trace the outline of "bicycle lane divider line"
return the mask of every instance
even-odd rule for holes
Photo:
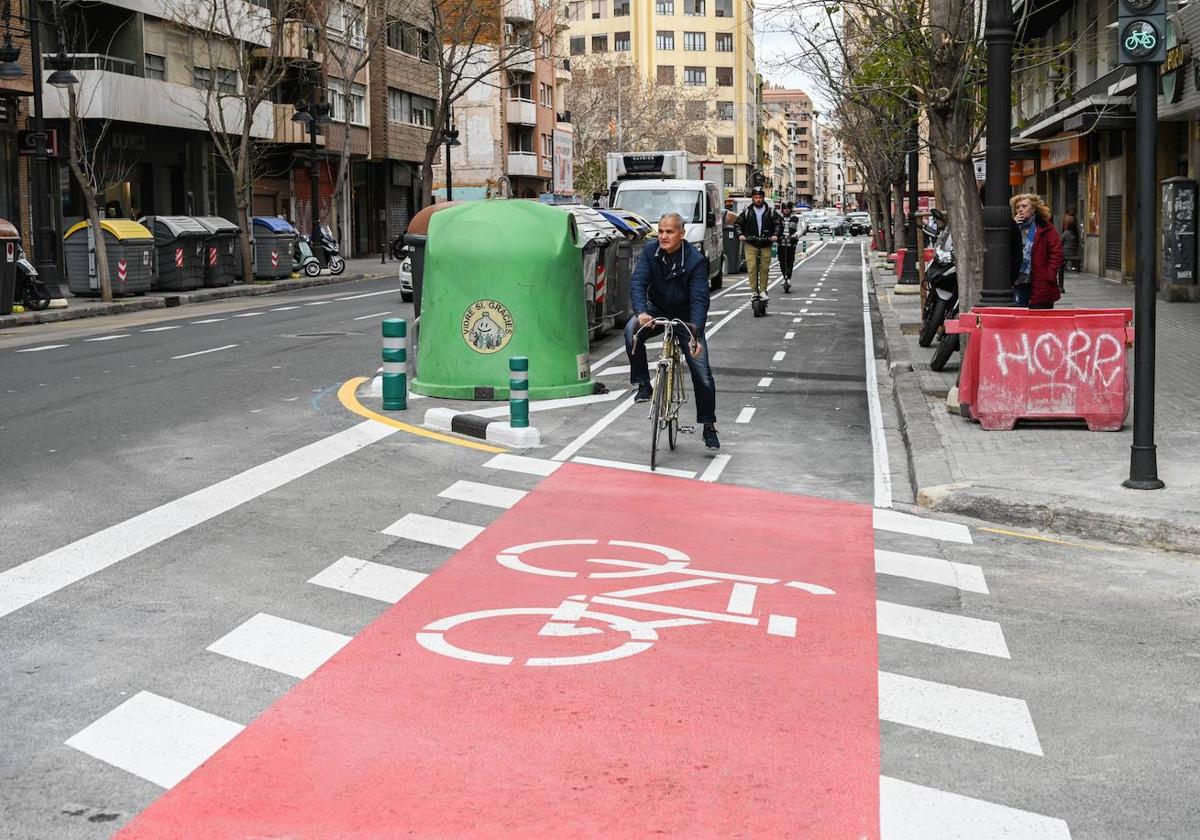
[[[125,839],[201,832],[208,836],[390,836],[415,829],[429,836],[558,836],[587,827],[614,838],[709,833],[715,836],[789,836],[797,825],[820,825],[829,836],[878,837],[880,776],[874,564],[870,507],[860,505],[565,463],[213,756],[135,819],[120,835]],[[782,585],[799,580],[812,585],[818,594]],[[709,721],[706,738],[696,738],[696,721]],[[746,789],[755,791],[754,807],[744,807]],[[705,585],[663,586],[697,579]]]
[[[375,423],[361,422],[351,427],[97,532],[0,573],[0,617],[5,616],[151,547],[393,434],[395,429]]]
[[[865,244],[860,244],[862,311],[866,384],[874,467],[874,504],[876,508],[890,509],[893,505],[893,495],[886,436],[883,424],[877,377],[869,292],[867,255]]]

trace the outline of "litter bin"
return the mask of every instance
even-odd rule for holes
[[[140,295],[150,290],[154,282],[154,235],[144,226],[131,220],[113,219],[102,219],[100,225],[106,249],[111,288],[114,296]],[[64,258],[68,279],[68,288],[74,294],[83,296],[100,295],[100,285],[89,240],[89,223],[81,221],[69,229],[64,236]]]
[[[985,430],[1011,430],[1019,419],[1083,419],[1091,431],[1117,431],[1122,428],[1130,406],[1130,380],[1126,348],[1133,343],[1132,309],[1075,309],[1033,310],[1005,307],[977,307],[955,320],[946,321],[946,333],[969,336],[960,369],[959,390],[960,414],[978,421]]]
[[[724,274],[742,273],[745,269],[745,261],[743,243],[739,240],[740,235],[735,223],[737,216],[726,211],[726,218],[723,230],[724,260]]]
[[[289,277],[292,273],[294,251],[298,236],[296,229],[284,218],[272,216],[257,216],[252,218],[254,245],[254,275],[259,278],[276,279]]]
[[[0,253],[2,257],[0,263],[0,315],[7,315],[12,313],[14,301],[16,276],[16,252],[19,234],[12,223],[4,219],[0,219]]]
[[[633,271],[648,239],[653,234],[653,227],[643,218],[629,210],[601,210],[600,212],[625,236],[616,243],[616,275],[610,281],[609,301],[614,313],[616,327],[623,327],[628,319],[632,317],[631,280]]]
[[[205,260],[204,248],[208,230],[192,218],[185,216],[146,216],[138,221],[154,234],[156,259],[155,272],[155,288],[166,291],[184,291],[198,288],[203,285]]]
[[[413,292],[414,318],[419,318],[421,313],[423,284],[426,250],[430,220],[433,214],[454,206],[459,203],[451,201],[427,206],[414,215],[410,221],[404,237],[404,242],[410,249],[410,254]]]
[[[529,393],[532,400],[587,395],[594,392],[588,352],[588,328],[583,297],[580,293],[580,259],[576,218],[558,208],[527,200],[464,201],[429,218],[424,269],[423,308],[418,344],[418,372],[410,388],[418,394],[455,399],[507,399],[509,388],[509,359],[514,356],[529,357]]]
[[[205,287],[218,287],[230,285],[240,279],[243,273],[243,261],[239,237],[240,229],[236,224],[222,217],[195,217],[195,221],[205,228],[207,235],[205,241],[205,265],[203,282]]]
[[[616,282],[617,268],[617,247],[623,237],[618,229],[598,210],[580,205],[560,207],[575,218],[578,234],[578,244],[581,249],[583,292],[590,337],[594,340],[616,325],[616,317],[612,307],[611,291]]]

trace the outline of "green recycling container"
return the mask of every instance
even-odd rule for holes
[[[588,346],[588,333],[575,218],[561,209],[531,201],[504,199],[463,203],[432,215],[429,221],[416,373],[410,390],[423,395],[454,399],[501,400],[509,398],[509,359],[516,355],[529,357],[529,398],[536,400],[593,394]]]

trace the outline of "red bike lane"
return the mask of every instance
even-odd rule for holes
[[[567,463],[180,784],[147,808],[119,837],[380,837],[647,836],[730,837],[734,836],[877,837],[879,832],[879,744],[873,531],[869,507]]]

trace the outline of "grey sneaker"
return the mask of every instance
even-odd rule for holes
[[[653,395],[653,390],[650,383],[639,383],[637,389],[634,400],[636,404],[650,401]]]
[[[714,424],[705,424],[703,427],[703,436],[706,447],[711,450],[716,450],[720,448],[720,444],[716,429]]]

